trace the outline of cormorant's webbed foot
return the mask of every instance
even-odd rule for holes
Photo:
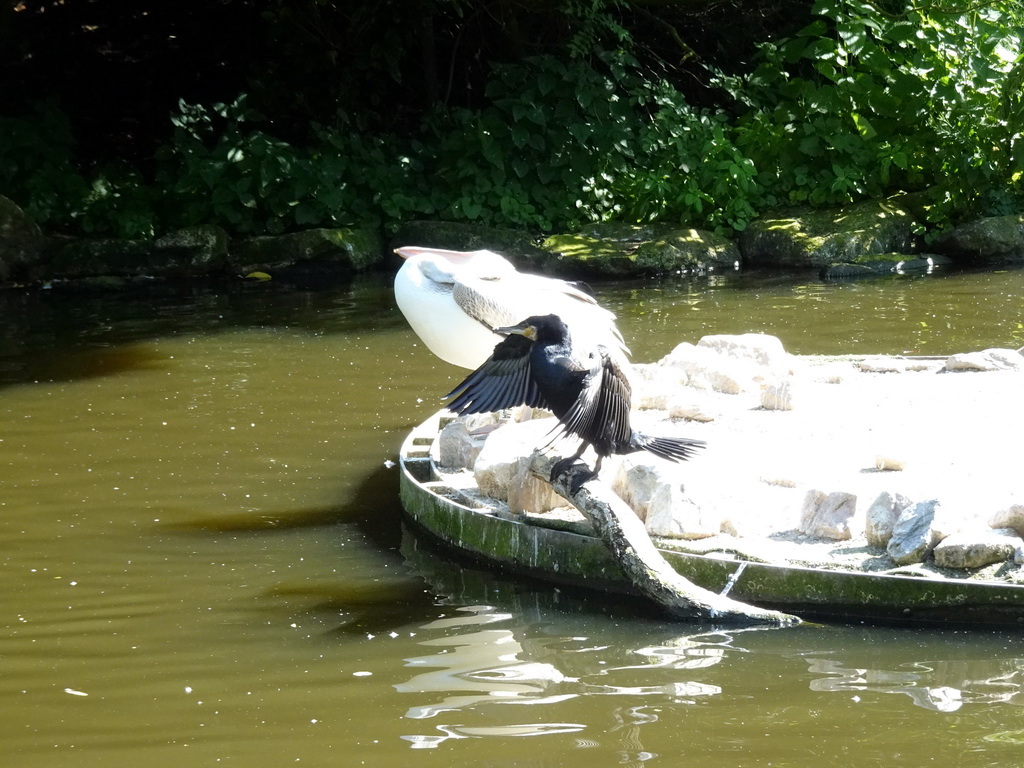
[[[570,485],[570,489],[571,495],[575,495],[579,491],[583,484],[597,478],[598,476],[598,471],[591,470],[585,473],[580,473],[575,477]]]
[[[553,482],[560,476],[566,472],[577,460],[578,457],[574,456],[562,459],[554,463],[552,467],[549,480]]]
[[[565,473],[576,464],[578,457],[573,456],[560,460],[554,464],[551,471],[550,480],[552,482]],[[578,472],[574,477],[569,487],[570,495],[575,495],[583,484],[598,477],[598,472],[593,470],[585,472]],[[580,462],[581,466],[585,467],[586,465]]]

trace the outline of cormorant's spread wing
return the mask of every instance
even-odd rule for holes
[[[579,396],[561,420],[566,433],[577,435],[588,443],[601,442],[615,445],[628,444],[631,433],[629,415],[631,404],[631,388],[625,376],[603,346],[590,355],[590,368],[582,383],[582,388]]]
[[[530,358],[531,340],[519,335],[510,335],[497,344],[491,357],[443,398],[455,398],[447,407],[458,414],[485,413],[523,405],[538,408],[549,408],[548,404],[538,389],[531,375]]]

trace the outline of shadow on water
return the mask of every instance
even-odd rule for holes
[[[15,290],[0,291],[0,387],[33,382],[68,382],[160,367],[161,359],[144,346],[152,339],[190,334],[200,336],[241,328],[296,327],[319,333],[344,330],[346,317],[354,328],[365,327],[366,313],[378,309],[382,322],[398,325],[401,318],[392,319],[391,275],[370,274],[307,282],[239,281],[160,283],[117,290],[78,291],[69,289],[22,292]]]
[[[321,617],[321,623],[326,627],[325,634],[343,637],[358,637],[381,634],[392,630],[396,627],[415,625],[437,614],[438,601],[428,585],[421,577],[404,572],[386,582],[377,580],[370,582],[354,579],[326,584],[289,583],[281,584],[266,592],[265,597],[278,599],[289,603],[298,602],[298,613]],[[401,565],[401,559],[395,556],[394,565]]]
[[[361,581],[352,577],[340,582],[279,584],[264,595],[294,603],[299,613],[317,616],[329,635],[345,638],[381,635],[403,627],[414,627],[446,615],[454,606],[481,605],[534,620],[543,615],[546,621],[569,621],[582,614],[592,620],[660,628],[671,627],[675,633],[681,625],[667,619],[647,602],[578,589],[557,587],[533,579],[506,576],[484,569],[453,553],[436,548],[416,536],[403,525],[400,549],[388,549],[386,557],[401,570],[388,580]],[[705,632],[711,628],[701,627],[696,631]]]
[[[165,367],[165,359],[146,346],[134,344],[119,346],[109,346],[97,343],[66,350],[43,350],[17,367],[0,365],[0,377],[7,380],[0,385],[44,381],[51,382],[72,381],[113,376],[120,374],[146,370],[158,370]]]
[[[164,525],[166,530],[185,533],[224,532],[274,533],[311,527],[330,526],[344,523],[355,524],[382,548],[391,549],[396,547],[401,538],[398,523],[400,508],[398,501],[398,476],[396,467],[380,466],[373,470],[338,504],[292,510],[269,511],[263,510],[249,514],[214,514]]]
[[[345,524],[355,527],[377,552],[379,561],[385,561],[399,572],[390,579],[366,581],[353,574],[340,581],[320,582],[282,583],[266,591],[263,596],[298,603],[299,613],[333,617],[339,621],[331,632],[348,636],[374,635],[395,626],[419,622],[435,613],[438,604],[429,581],[417,573],[409,573],[404,552],[399,551],[407,536],[401,523],[401,510],[398,501],[398,467],[381,466],[370,472],[344,502],[319,508],[255,513],[251,515],[211,516],[165,526],[165,530],[188,535],[243,533],[276,535],[287,531],[318,527],[330,528]]]
[[[622,594],[615,594],[566,585],[557,585],[522,574],[500,574],[483,566],[468,556],[434,541],[428,535],[421,535],[404,523],[400,550],[410,568],[430,584],[432,591],[456,603],[498,603],[517,610],[526,605],[536,608],[542,602],[545,609],[560,613],[581,612],[616,620],[632,620],[666,622],[666,618],[651,601]]]

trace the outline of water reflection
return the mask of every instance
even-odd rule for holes
[[[421,646],[441,649],[431,654],[406,659],[407,667],[430,669],[394,686],[398,692],[437,695],[441,697],[408,708],[405,718],[423,720],[449,713],[483,712],[481,705],[554,705],[581,696],[630,696],[646,703],[629,709],[631,723],[655,722],[659,719],[652,711],[662,700],[677,704],[692,702],[697,697],[721,693],[719,686],[681,679],[645,685],[635,685],[639,673],[651,670],[686,670],[714,665],[725,657],[718,634],[684,634],[653,646],[633,648],[592,645],[587,637],[558,638],[552,643],[530,637],[524,629],[521,640],[510,628],[480,628],[515,620],[515,615],[498,611],[492,606],[466,606],[458,608],[456,616],[425,623],[417,634],[442,634],[418,641]],[[492,736],[536,736],[587,730],[587,724],[546,721],[485,726],[440,722],[433,728],[444,735],[425,733],[402,736],[416,748],[434,748],[447,739]],[[567,675],[546,657],[560,659],[577,653],[588,657],[581,675]],[[648,663],[635,663],[636,655]]]
[[[984,704],[1007,703],[1019,706],[1024,704],[1024,657],[1011,659],[958,661],[918,661],[907,663],[906,668],[890,669],[877,669],[853,667],[834,659],[816,659],[809,662],[808,672],[827,676],[813,679],[810,684],[811,690],[849,694],[861,691],[907,695],[916,706],[938,712],[954,712],[967,704]]]
[[[404,718],[430,726],[402,734],[414,749],[435,748],[452,739],[579,733],[580,746],[606,744],[612,735],[628,759],[643,762],[647,730],[654,729],[660,739],[661,722],[714,697],[743,698],[753,685],[744,668],[754,659],[777,658],[770,665],[790,682],[785,697],[791,707],[829,707],[815,699],[818,694],[836,695],[839,706],[864,704],[870,695],[904,695],[913,706],[936,713],[953,713],[963,708],[1024,703],[1024,649],[1019,638],[935,632],[865,630],[807,626],[796,629],[701,629],[634,619],[629,633],[622,632],[614,613],[601,619],[577,610],[576,597],[552,591],[511,587],[471,568],[451,569],[442,558],[407,533],[402,545],[405,558],[453,608],[452,613],[416,627],[416,646],[430,652],[406,657],[403,664],[415,674],[393,686],[399,693],[415,697]],[[596,732],[593,717],[574,718],[581,711],[605,710],[612,719]],[[494,708],[528,707],[533,716],[494,714]],[[635,699],[635,704],[601,707],[598,700],[605,697]]]
[[[679,631],[676,626],[639,645],[612,640],[601,632],[576,634],[590,628],[585,617],[578,627],[540,618],[560,600],[558,593],[550,596],[528,590],[504,595],[501,608],[489,603],[472,603],[473,598],[493,599],[503,586],[484,573],[462,568],[455,572],[407,531],[401,549],[406,559],[454,609],[451,614],[423,624],[416,629],[417,645],[432,652],[405,658],[405,666],[419,671],[394,687],[399,693],[416,695],[419,700],[404,712],[407,720],[436,721],[429,730],[402,735],[414,749],[435,748],[449,739],[519,736],[545,736],[594,730],[592,724],[557,718],[562,704],[585,698],[587,709],[594,707],[595,697],[633,697],[639,704],[612,707],[617,722],[607,730],[633,743],[633,751],[641,751],[639,726],[659,721],[659,705],[686,705],[721,692],[720,686],[692,678],[690,672],[718,665],[734,645],[734,633]],[[542,716],[489,716],[492,707],[541,707]],[[575,597],[566,596],[567,604],[574,607]],[[483,724],[496,719],[500,724]]]
[[[897,354],[942,355],[991,347],[1018,348],[1024,344],[1024,271],[1018,268],[999,272],[956,273],[941,272],[931,275],[902,276],[847,283],[823,283],[815,275],[778,276],[749,273],[727,273],[706,281],[670,280],[620,285],[601,297],[621,317],[620,325],[637,361],[660,358],[681,340],[695,342],[705,334],[764,332],[778,336],[789,351],[801,354]]]

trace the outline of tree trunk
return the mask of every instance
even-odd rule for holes
[[[593,525],[624,573],[640,592],[677,618],[720,624],[764,624],[783,626],[798,624],[801,620],[795,616],[746,604],[712,592],[694,584],[677,573],[656,548],[639,518],[606,484],[596,479],[584,483],[574,495],[569,492],[574,478],[590,469],[581,463],[577,463],[552,483],[552,487],[582,513]],[[556,458],[535,451],[530,470],[547,481]]]

